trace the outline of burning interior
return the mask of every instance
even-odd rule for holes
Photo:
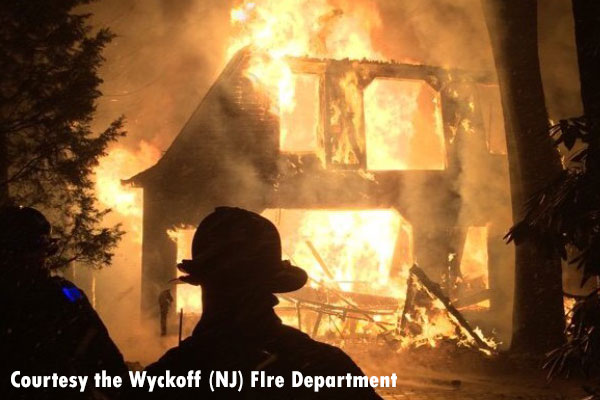
[[[428,304],[434,308],[416,307],[410,312],[406,311],[412,261],[412,226],[394,209],[370,210],[335,210],[267,209],[262,214],[275,224],[281,233],[284,256],[307,271],[310,280],[305,288],[293,293],[278,295],[281,302],[276,311],[285,322],[301,329],[315,337],[343,340],[371,340],[382,333],[399,330],[403,312],[412,323],[418,320],[419,333],[405,344],[434,344],[437,339],[456,336],[456,328],[439,302]],[[487,227],[470,227],[467,232],[460,265],[448,294],[462,309],[489,309],[489,299],[460,305],[460,300],[474,294],[484,297],[488,289],[487,250]],[[201,288],[185,285],[177,289],[176,308],[197,317],[202,313]],[[169,234],[177,244],[177,262],[190,257],[191,243],[195,228],[174,230]],[[194,323],[196,319],[192,318],[189,322]]]

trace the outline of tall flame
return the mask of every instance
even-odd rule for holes
[[[99,164],[95,170],[96,181],[95,186],[97,198],[102,205],[112,209],[120,218],[125,219],[127,231],[134,231],[134,242],[141,243],[141,221],[143,213],[142,190],[122,186],[121,178],[132,176],[155,163],[160,158],[160,150],[143,140],[135,151],[122,146],[117,146],[111,149],[106,157],[100,159]]]
[[[292,72],[284,58],[290,56],[306,56],[337,59],[350,58],[359,59],[363,58],[382,59],[382,55],[375,51],[371,38],[372,31],[378,28],[381,24],[379,13],[374,3],[370,1],[359,2],[326,0],[299,0],[295,1],[269,0],[244,1],[237,7],[232,9],[230,17],[235,30],[228,52],[228,58],[244,47],[251,46],[269,57],[257,56],[252,58],[246,73],[252,81],[266,88],[272,99],[272,104],[281,107],[274,112],[294,110],[294,104],[295,85]]]
[[[385,60],[384,55],[377,51],[372,39],[374,31],[381,27],[381,19],[376,4],[371,1],[317,0],[260,0],[245,1],[231,11],[231,20],[236,31],[228,50],[229,57],[244,46],[251,46],[254,50],[245,75],[271,97],[272,113],[279,114],[281,121],[280,143],[282,151],[315,151],[318,105],[318,85],[305,76],[299,77],[292,72],[285,58],[289,56],[305,56],[335,59],[366,59]],[[354,127],[360,130],[365,120],[367,141],[367,167],[372,170],[401,169],[445,169],[444,145],[439,95],[423,81],[388,81],[376,80],[365,89],[363,117],[363,100],[356,81],[356,75],[351,73],[338,82],[349,108],[348,113]],[[341,153],[332,155],[334,163],[355,164],[356,160],[347,158],[346,145],[340,145]],[[342,112],[337,104],[331,104],[333,125]],[[295,127],[293,134],[289,131],[291,126]]]

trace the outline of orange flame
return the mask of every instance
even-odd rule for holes
[[[291,112],[295,107],[294,96],[296,87],[292,72],[285,60],[287,56],[302,56],[323,57],[339,59],[348,58],[360,58],[383,59],[381,55],[375,51],[371,39],[371,32],[382,24],[375,4],[368,2],[358,4],[348,1],[314,0],[283,1],[278,0],[260,0],[256,1],[245,1],[231,11],[230,17],[236,32],[228,49],[228,58],[244,47],[251,46],[267,56],[253,56],[246,73],[251,80],[265,88],[271,97],[273,106],[279,105],[280,109],[273,109],[274,114],[283,111]]]
[[[200,314],[202,311],[202,293],[200,287],[186,284],[177,285],[176,307],[177,311],[182,309],[186,313]],[[176,243],[177,249],[177,263],[181,262],[182,260],[191,258],[191,245],[195,229],[191,227],[181,227],[178,229],[172,229],[167,232],[170,238]],[[178,270],[178,275],[182,275],[181,274]]]
[[[488,267],[487,269],[488,261],[487,245],[488,233],[488,228],[484,226],[482,227],[468,227],[460,268],[463,278],[470,281],[479,281],[482,289],[489,288]]]
[[[412,233],[412,227],[394,210],[299,210],[295,209],[279,210],[265,210],[263,215],[273,221],[278,227],[283,237],[282,244],[286,256],[306,270],[313,282],[332,282],[329,272],[333,276],[333,280],[342,290],[402,297],[408,270],[411,264],[411,243],[407,240],[403,245],[406,258],[397,267],[401,272],[400,276],[391,277],[393,259],[399,233],[401,229],[409,232],[408,238]],[[324,262],[327,272],[310,249],[311,244]]]
[[[142,140],[137,151],[133,151],[121,146],[112,148],[106,157],[100,159],[99,164],[95,170],[96,181],[95,186],[98,201],[104,206],[112,209],[117,215],[126,219],[128,223],[127,230],[133,232],[135,241],[141,244],[141,222],[143,211],[142,190],[123,186],[120,181],[125,177],[132,176],[155,163],[160,158],[160,150]]]
[[[445,168],[445,155],[443,129],[439,94],[423,81],[377,79],[365,89],[365,115],[367,147],[367,170],[380,170],[429,169],[440,170]]]

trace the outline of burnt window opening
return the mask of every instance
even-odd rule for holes
[[[284,152],[301,153],[316,153],[318,149],[317,142],[317,131],[319,123],[319,76],[312,74],[293,74],[291,81],[291,87],[286,89],[291,91],[293,95],[289,97],[285,95],[280,95],[279,113],[280,119],[280,151]]]
[[[301,154],[309,153],[318,155],[324,167],[334,169],[362,169],[374,171],[397,170],[443,170],[446,166],[446,156],[441,109],[441,101],[439,93],[423,80],[376,78],[370,82],[362,81],[356,72],[350,69],[336,74],[315,74],[301,73],[293,74],[291,85],[280,97],[279,111],[280,123],[279,147],[281,152]]]
[[[416,80],[384,79],[377,78],[364,90],[365,125],[367,170],[444,170],[446,162],[445,148],[440,95],[426,81]]]

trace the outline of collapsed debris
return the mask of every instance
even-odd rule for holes
[[[315,259],[328,277],[329,282],[311,280],[311,284],[295,292],[279,296],[292,306],[280,307],[279,312],[292,311],[295,315],[298,327],[308,332],[313,336],[318,336],[323,317],[336,318],[343,323],[340,329],[335,322],[333,325],[340,339],[347,339],[353,332],[347,321],[363,321],[376,327],[379,331],[377,337],[383,339],[387,344],[397,348],[411,336],[410,322],[415,323],[415,318],[418,293],[424,293],[432,301],[439,301],[447,315],[445,318],[453,324],[456,337],[466,339],[468,343],[487,353],[494,351],[495,343],[485,338],[478,330],[473,328],[437,283],[431,280],[419,266],[413,265],[409,272],[406,289],[406,295],[402,310],[400,306],[400,299],[386,296],[343,291],[335,280],[330,269],[312,243],[307,241],[307,245]],[[311,328],[302,316],[302,310],[317,313]],[[485,294],[479,293],[473,298],[485,301]],[[465,301],[468,305],[472,301]]]
[[[475,331],[464,317],[452,303],[450,299],[444,294],[440,286],[431,280],[421,268],[414,264],[410,271],[409,282],[407,286],[407,294],[405,302],[405,306],[402,315],[400,329],[401,333],[406,326],[407,316],[411,311],[413,304],[413,299],[415,294],[413,281],[416,277],[426,289],[428,293],[441,301],[448,313],[452,316],[451,321],[456,324],[459,329],[463,330],[474,340],[478,347],[485,350],[492,351],[493,347],[484,340],[479,333]]]

